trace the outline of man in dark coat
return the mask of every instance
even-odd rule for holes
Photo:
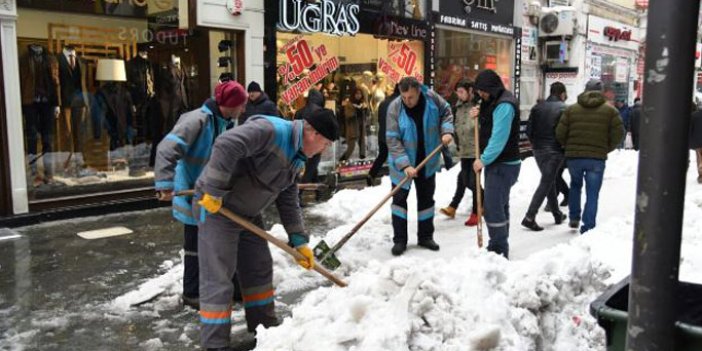
[[[304,119],[316,111],[324,108],[324,98],[321,92],[315,89],[309,89],[305,106],[294,114],[294,119],[297,120]],[[317,154],[309,158],[308,159],[305,165],[305,170],[303,175],[300,180],[301,183],[319,183],[318,172],[318,167],[321,160],[321,154]]]
[[[370,170],[369,170],[367,182],[369,186],[373,185],[373,180],[378,176],[383,165],[386,161],[388,156],[388,149],[386,140],[387,110],[391,102],[400,96],[399,85],[396,84],[392,95],[385,98],[380,104],[378,108],[378,121],[379,125],[378,136],[379,152]]]
[[[640,134],[639,132],[641,115],[641,99],[636,97],[634,101],[634,105],[631,110],[630,131],[632,139],[633,148],[638,151],[639,150]]]
[[[260,86],[257,82],[253,81],[247,86],[247,91],[249,95],[249,99],[246,105],[244,112],[239,119],[239,124],[243,124],[248,118],[254,115],[279,116],[279,114],[275,103],[271,101],[265,92],[263,92]]]
[[[692,115],[690,123],[690,136],[689,141],[690,145],[690,149],[695,150],[696,154],[697,165],[698,175],[697,182],[702,185],[702,110],[696,110]]]
[[[565,85],[559,81],[550,85],[550,96],[544,101],[533,107],[531,111],[527,128],[527,134],[533,147],[533,153],[541,174],[541,180],[533,196],[526,214],[522,222],[523,226],[536,231],[544,230],[536,221],[536,215],[544,199],[548,199],[549,208],[552,212],[556,224],[561,224],[566,217],[560,210],[558,206],[556,183],[558,172],[564,160],[564,154],[562,148],[556,139],[555,129],[566,106],[564,102],[567,98]]]

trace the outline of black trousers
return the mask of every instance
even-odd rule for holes
[[[418,212],[417,216],[418,224],[418,241],[433,239],[434,227],[433,223],[434,215],[434,194],[436,185],[434,176],[427,178],[419,174],[413,181],[416,188],[416,192],[418,203],[417,208]],[[407,225],[408,221],[407,210],[407,200],[410,191],[405,189],[401,189],[394,195],[391,207],[392,211],[392,222],[394,234],[393,243],[407,243]],[[392,184],[392,188],[396,187],[396,184]]]
[[[25,120],[25,132],[27,143],[27,148],[28,154],[38,158],[37,147],[37,136],[41,136],[44,170],[44,176],[49,177],[53,176],[52,163],[52,143],[53,137],[54,115],[53,107],[48,103],[40,102],[36,102],[29,105],[24,105],[23,109]],[[31,166],[32,173],[36,175],[37,169],[36,161]]]
[[[473,195],[472,202],[472,213],[477,214],[478,205],[477,205],[476,182],[476,176],[472,166],[476,158],[461,158],[461,170],[457,178],[457,187],[450,206],[457,209],[464,196],[466,188],[470,189]],[[483,201],[484,192],[481,187],[480,197]]]
[[[184,266],[183,289],[183,295],[190,298],[199,298],[199,273],[198,250],[198,226],[184,224]],[[234,300],[241,301],[241,291],[237,275],[235,274],[232,280],[234,284]]]
[[[321,159],[321,154],[317,154],[307,160],[305,167],[305,171],[300,181],[302,183],[318,183],[319,181],[318,173],[318,169]]]
[[[379,141],[379,152],[370,170],[369,171],[369,175],[374,178],[378,176],[381,169],[388,157],[388,148],[386,143],[382,141]]]
[[[562,166],[564,162],[564,153],[545,150],[534,150],[534,156],[541,174],[540,182],[532,197],[526,216],[529,220],[534,220],[538,210],[545,198],[554,216],[560,216],[561,212],[558,206],[557,195],[557,184],[556,179],[558,178],[559,170]]]
[[[568,183],[563,179],[563,175],[565,168],[566,170],[565,162],[563,162],[561,166],[558,170],[558,173],[556,179],[556,185],[555,183],[557,194],[563,194],[565,200],[567,201],[569,194],[569,188]]]

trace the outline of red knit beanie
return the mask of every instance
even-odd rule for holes
[[[233,108],[237,107],[245,103],[248,97],[246,91],[242,85],[235,81],[229,81],[220,84],[215,87],[215,100],[220,107],[224,107]]]

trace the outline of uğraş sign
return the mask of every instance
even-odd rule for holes
[[[330,0],[325,0],[315,3],[309,3],[304,0],[280,0],[278,29],[284,31],[300,31],[313,33],[318,32],[332,34],[340,36],[346,34],[354,35],[359,32],[360,27],[358,16],[360,9],[359,5],[350,3],[338,4]]]

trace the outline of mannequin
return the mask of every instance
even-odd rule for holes
[[[160,111],[158,115],[154,120],[152,125],[153,137],[153,146],[157,145],[168,132],[172,129],[180,115],[188,111],[188,95],[186,85],[186,70],[179,56],[172,54],[168,62],[160,66],[157,79],[156,90],[156,97]],[[152,147],[150,165],[154,166],[156,147]]]
[[[129,92],[131,96],[132,103],[134,104],[134,119],[133,123],[137,133],[136,137],[142,140],[147,137],[147,127],[149,124],[151,102],[155,94],[155,80],[152,65],[148,58],[148,52],[144,49],[140,49],[137,56],[130,60],[127,65],[128,83]]]
[[[65,163],[71,160],[71,158],[75,153],[74,164],[78,167],[82,166],[82,149],[84,141],[84,136],[86,132],[86,97],[85,93],[86,89],[86,72],[84,64],[78,56],[74,47],[67,44],[61,52],[57,55],[58,67],[58,83],[57,88],[59,92],[59,103],[63,117],[63,123],[69,136],[71,141],[69,150],[71,153]]]
[[[371,88],[370,107],[372,118],[372,125],[377,127],[378,123],[378,109],[379,105],[385,98],[385,74],[381,72],[378,72],[373,80]]]
[[[30,44],[26,55],[20,58],[20,79],[22,106],[25,122],[25,132],[32,179],[34,187],[53,181],[52,145],[54,118],[58,113],[58,102],[55,86],[52,79],[50,58],[45,47],[38,45]],[[43,177],[38,174],[37,163],[40,157],[43,158]],[[41,156],[37,151],[37,134],[41,135],[42,149]]]

